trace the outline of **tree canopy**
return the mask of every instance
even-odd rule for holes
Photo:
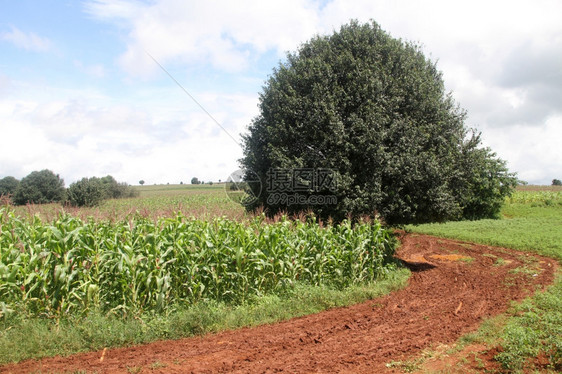
[[[393,38],[375,23],[361,24],[354,21],[328,36],[318,36],[305,43],[274,70],[260,94],[259,115],[253,119],[243,140],[244,155],[240,162],[246,170],[246,179],[262,183],[249,183],[254,193],[246,208],[251,210],[263,205],[269,214],[281,212],[293,213],[312,209],[320,218],[340,220],[348,216],[373,215],[376,211],[390,224],[431,222],[466,218],[471,219],[496,216],[505,198],[515,186],[516,178],[490,149],[481,147],[480,135],[464,126],[466,114],[446,91],[441,73],[434,62],[424,56],[419,46]]]
[[[13,195],[17,189],[20,183],[15,177],[11,176],[7,176],[1,179],[0,180],[0,196],[5,195]]]
[[[62,202],[65,198],[65,192],[64,181],[58,174],[54,174],[51,170],[44,169],[46,170],[34,171],[20,181],[19,185],[14,194],[13,200],[16,205],[24,205],[29,203],[38,204],[57,202]]]

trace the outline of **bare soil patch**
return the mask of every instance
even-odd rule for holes
[[[401,372],[399,368],[387,367],[387,363],[405,360],[418,354],[425,348],[439,344],[451,344],[460,336],[476,329],[482,319],[506,311],[511,300],[519,300],[552,283],[557,264],[555,260],[516,251],[420,235],[403,235],[397,255],[413,272],[406,289],[351,307],[334,309],[324,312],[275,324],[174,341],[162,341],[140,346],[107,350],[69,356],[26,361],[16,364],[0,367],[2,373],[56,372],[141,373],[269,373],[277,372],[298,373],[356,373]]]

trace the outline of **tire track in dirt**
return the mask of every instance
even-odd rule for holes
[[[419,235],[404,235],[397,256],[413,271],[407,288],[383,297],[350,307],[333,309],[328,311],[275,324],[173,341],[162,341],[140,346],[107,350],[100,361],[103,351],[39,360],[30,360],[0,368],[1,373],[55,372],[80,371],[104,373],[246,373],[250,372],[325,373],[333,372],[354,373],[393,372],[399,370],[385,367],[388,362],[403,360],[434,344],[454,342],[461,335],[476,329],[483,318],[504,312],[508,308],[510,300],[520,300],[542,286],[552,283],[557,264],[554,260],[515,251]]]

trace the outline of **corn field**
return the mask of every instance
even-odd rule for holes
[[[510,203],[528,204],[531,203],[549,205],[555,205],[562,204],[562,191],[553,191],[545,190],[541,191],[524,190],[520,191],[517,191],[510,197],[506,200]]]
[[[0,209],[0,318],[20,310],[30,315],[57,316],[67,313],[86,313],[91,310],[127,315],[151,311],[161,312],[174,305],[194,303],[200,300],[216,300],[239,304],[251,297],[281,291],[297,282],[341,288],[350,285],[374,280],[391,266],[396,240],[377,222],[364,222],[352,225],[348,222],[322,227],[315,223],[282,219],[278,222],[268,223],[261,217],[242,222],[223,218],[200,220],[182,215],[152,219],[137,214],[120,221],[83,219],[63,214],[46,223],[38,217],[22,218],[8,207]]]

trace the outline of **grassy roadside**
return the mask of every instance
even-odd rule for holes
[[[491,348],[496,345],[501,345],[501,352],[494,357],[507,372],[527,372],[535,370],[546,372],[562,372],[562,270],[559,270],[554,284],[545,293],[539,293],[512,307],[506,315],[483,324],[479,331],[463,338],[459,341],[460,345],[470,343],[482,343]],[[528,251],[555,258],[562,264],[562,197],[560,193],[554,194],[550,191],[518,191],[502,210],[503,219],[460,222],[452,222],[444,224],[432,224],[407,227],[412,232],[421,233]]]
[[[239,306],[230,306],[223,303],[211,302],[202,302],[189,307],[177,306],[165,315],[155,314],[126,319],[101,315],[93,313],[85,317],[71,316],[59,320],[22,317],[0,325],[0,364],[20,361],[25,359],[70,354],[101,349],[106,347],[129,346],[164,339],[174,339],[275,322],[323,311],[332,308],[352,305],[384,295],[406,286],[410,273],[407,269],[398,268],[387,273],[384,278],[370,284],[352,286],[340,291],[324,287],[297,285],[288,293],[281,295],[269,295],[261,297]]]

